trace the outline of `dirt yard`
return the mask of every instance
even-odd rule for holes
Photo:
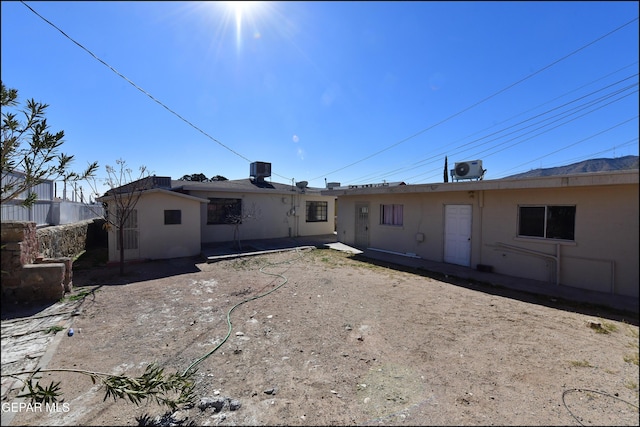
[[[74,272],[75,295],[86,295],[73,325],[75,335],[64,335],[48,368],[68,368],[138,376],[154,361],[170,372],[181,372],[208,353],[196,367],[196,403],[173,412],[152,402],[136,405],[123,400],[105,399],[104,389],[84,375],[69,373],[45,373],[41,382],[60,381],[66,407],[58,412],[19,412],[12,425],[547,425],[639,425],[638,319],[590,307],[578,306],[484,285],[375,263],[330,248],[245,257],[209,264],[192,259],[129,265],[125,277],[118,276],[117,268],[93,268]]]

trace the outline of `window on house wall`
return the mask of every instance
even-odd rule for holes
[[[403,205],[397,204],[390,204],[386,205],[381,205],[380,216],[380,223],[383,225],[396,225],[398,226],[403,225]]]
[[[576,206],[519,206],[518,236],[552,239],[569,240],[573,241],[575,237],[575,222]]]
[[[164,224],[167,225],[177,224],[181,224],[181,210],[164,210]]]
[[[327,222],[328,202],[324,201],[306,201],[306,222]]]
[[[134,249],[138,249],[138,228],[137,209],[129,210],[129,214],[124,223],[122,228],[123,232],[123,238],[124,242],[123,246],[125,250]],[[120,237],[120,233],[116,231],[116,242],[117,250],[120,250],[121,244]],[[118,213],[118,217],[121,218],[125,211],[119,210]]]
[[[235,224],[242,223],[242,199],[218,198],[210,198],[207,207],[207,224]]]

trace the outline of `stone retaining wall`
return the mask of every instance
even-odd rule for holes
[[[81,221],[76,223],[40,228],[36,230],[38,246],[39,256],[45,258],[74,257],[86,250],[88,241],[93,232],[93,227],[100,227],[104,220],[97,219]]]
[[[85,250],[102,244],[106,239],[106,233],[103,229],[104,219],[94,219],[75,223],[37,229],[34,222],[14,221],[2,222],[1,233],[2,248],[1,261],[2,276],[1,291],[3,302],[9,301],[22,303],[46,301],[55,302],[72,290],[72,267],[73,259]]]

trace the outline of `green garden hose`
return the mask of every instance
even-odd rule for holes
[[[270,263],[260,268],[261,273],[282,278],[283,282],[271,290],[263,294],[252,297],[242,301],[233,306],[228,312],[227,315],[228,332],[224,339],[212,350],[196,360],[184,371],[183,376],[191,373],[191,372],[196,366],[207,358],[220,348],[227,340],[230,336],[232,331],[231,314],[237,307],[250,301],[258,299],[268,295],[276,291],[288,282],[288,278],[281,274],[269,273],[264,271],[265,268],[287,263],[295,261],[303,257],[305,253],[301,253],[299,257],[281,262],[277,263]],[[295,252],[299,252],[297,248]]]

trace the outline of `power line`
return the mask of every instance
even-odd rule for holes
[[[603,106],[598,107],[557,125],[538,133],[523,140],[521,140],[499,150],[484,156],[485,158],[506,150],[522,143],[528,141],[552,130],[565,125],[568,123],[576,120],[604,107],[625,97],[638,92],[637,90],[622,97],[609,102]],[[541,126],[531,131],[519,136],[500,143],[483,151],[474,154],[472,157],[476,157],[489,150],[513,141],[523,136],[547,126],[548,125]],[[622,125],[639,117],[635,116],[620,123],[606,130],[591,136],[594,136]],[[554,123],[566,117],[566,116],[551,122]],[[585,110],[588,107],[584,107],[577,111]],[[417,175],[410,178],[415,178],[421,175]],[[574,111],[571,115],[576,113]]]
[[[543,106],[553,102],[588,86],[605,79],[619,72],[637,64],[637,61],[632,63],[591,81],[543,103],[529,109],[484,129],[479,130],[471,134],[453,141],[452,144],[459,142],[479,134],[485,131],[512,120],[529,112],[534,111]],[[450,151],[434,154],[427,158],[414,162],[409,165],[397,168],[387,172],[382,175],[377,175],[382,178],[399,173],[404,170],[411,170],[425,164],[428,160],[439,159],[445,155],[451,155]],[[633,75],[620,80],[572,101],[573,102],[592,94],[596,93],[621,82],[637,76],[637,73]],[[486,135],[467,143],[456,147],[456,150],[485,138],[491,135]],[[377,174],[379,172],[373,172],[356,179],[359,180],[365,180]],[[532,119],[527,119],[507,128],[513,127]],[[552,109],[538,115],[547,114]],[[501,130],[493,133],[494,134],[501,132]]]
[[[376,156],[407,141],[452,119],[489,100],[506,91],[548,69],[562,61],[572,56],[623,28],[638,20],[637,17],[614,29],[577,49],[519,80],[492,94],[487,97],[428,127],[387,147],[357,161],[318,177],[311,179],[312,181],[334,173],[338,172]]]
[[[514,128],[555,111],[573,104],[628,80],[638,76],[638,74],[634,74],[610,84],[558,106],[551,108],[546,111],[525,119],[515,124],[475,139],[472,141],[461,145],[455,148],[453,152],[450,149],[413,163],[409,167],[397,168],[379,176],[383,178],[397,173],[402,170],[407,171],[412,170],[430,163],[440,160],[445,154],[449,156],[463,153],[462,148],[502,133],[503,135],[481,143],[475,146],[478,147],[507,136],[516,134],[537,125],[542,125],[530,131],[506,141],[492,146],[489,149],[498,147],[532,132],[543,128],[558,121],[563,118],[584,110],[589,107],[605,101],[613,97],[638,86],[636,82],[632,84],[605,94],[593,100],[582,103],[569,109],[539,121],[517,129],[511,132],[504,134],[505,131]],[[543,125],[542,124],[560,116],[560,118]],[[561,96],[554,99],[558,99],[575,91],[571,91]],[[408,178],[412,179],[425,174],[424,173]],[[597,108],[591,112],[610,104],[609,103]],[[537,136],[546,132],[540,132]],[[512,120],[508,119],[502,123]],[[511,118],[519,116],[519,114]],[[629,94],[623,96],[629,96]],[[547,102],[541,105],[549,103]],[[498,151],[504,151],[504,149]]]
[[[546,70],[627,26],[639,19],[635,18],[630,21],[614,29],[570,53],[517,81],[462,110],[416,133],[366,157],[334,171],[329,173],[330,174],[340,171],[369,159],[393,148],[466,112]],[[38,13],[23,1],[20,2],[36,15],[57,30],[64,36],[89,54],[94,58],[148,97],[184,122],[224,148],[246,161],[251,162],[251,160],[222,143],[188,120],[173,110],[136,84],[68,35],[63,31]],[[274,175],[279,176],[284,179],[293,181],[294,180],[274,173]],[[471,144],[476,141],[465,144],[463,146]],[[315,180],[322,177],[318,177],[311,180]]]
[[[249,162],[253,162],[251,160],[222,143],[194,124],[176,112],[125,76],[119,72],[88,49],[68,35],[54,24],[42,16],[23,1],[19,1],[32,12],[40,18],[58,31],[66,38],[82,49],[117,75],[158,104],[187,124],[204,135],[205,136],[237,156]],[[283,178],[290,180],[290,178],[274,174]]]
[[[566,149],[573,146],[586,141],[599,135],[603,134],[620,126],[634,119],[638,119],[638,115],[634,117],[619,123],[607,129],[601,131],[586,138],[580,140],[556,150],[539,157],[526,162],[503,171],[503,173],[509,171],[519,168],[523,166],[537,161],[550,156]],[[619,147],[628,145],[633,142],[638,140],[638,138],[634,138],[619,145]],[[594,153],[591,155],[600,154],[610,150],[606,150],[598,153]]]

